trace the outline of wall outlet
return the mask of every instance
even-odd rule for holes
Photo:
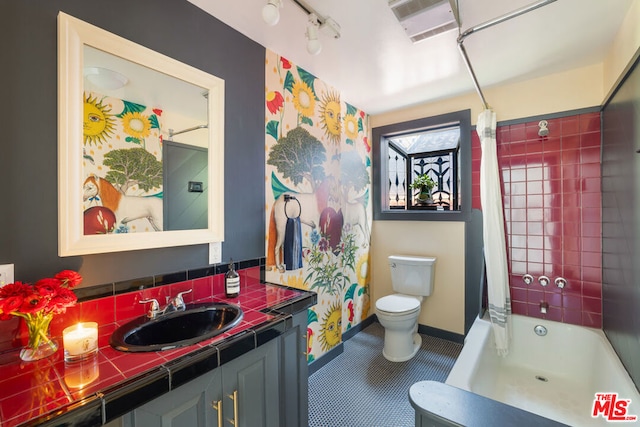
[[[221,242],[213,242],[209,244],[209,264],[217,264],[221,263]]]
[[[3,264],[5,265],[0,265],[0,287],[6,285],[4,284],[14,283],[14,264]]]

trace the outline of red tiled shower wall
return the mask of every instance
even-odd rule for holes
[[[601,206],[600,137],[600,113],[590,113],[548,120],[549,136],[538,137],[538,121],[499,127],[497,131],[497,151],[502,184],[505,222],[508,245],[509,276],[513,313],[598,328],[602,326]],[[473,208],[481,209],[479,176],[481,149],[477,132],[472,133]],[[567,279],[567,286],[562,290],[553,283],[558,276]],[[526,272],[534,277],[534,282],[527,286],[521,278]],[[544,287],[537,281],[542,274],[550,278],[550,284]],[[543,301],[549,305],[546,315],[541,313],[540,305]]]

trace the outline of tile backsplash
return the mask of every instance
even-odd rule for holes
[[[501,175],[507,243],[508,247],[509,278],[513,313],[597,328],[602,328],[601,168],[600,164],[601,128],[599,111],[557,118],[547,119],[549,132],[547,136],[539,136],[539,120],[523,123],[498,126],[497,133],[498,162]],[[477,132],[472,132],[473,208],[481,209],[479,177],[481,149]],[[564,277],[568,284],[562,289],[553,284],[557,277]],[[542,286],[537,279],[544,275],[550,279],[549,286]],[[528,272],[535,280],[527,286],[522,277]],[[547,314],[541,313],[540,303],[548,303]]]
[[[78,304],[67,309],[66,313],[55,316],[50,327],[51,335],[55,338],[61,337],[64,328],[80,321],[94,320],[101,326],[122,322],[145,314],[148,307],[144,304],[140,304],[141,300],[154,298],[163,303],[171,296],[185,290],[192,289],[184,298],[187,303],[201,300],[211,297],[211,295],[224,293],[224,274],[227,270],[226,263],[202,268],[153,276],[89,287],[73,289],[78,297]],[[0,321],[0,364],[3,353],[9,352],[16,348],[26,345],[28,334],[25,324],[16,316],[8,320]],[[264,280],[264,259],[256,259],[236,263],[243,284],[259,283]]]

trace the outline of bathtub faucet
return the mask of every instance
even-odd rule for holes
[[[540,311],[542,314],[546,314],[549,306],[547,302],[541,302],[540,305]]]

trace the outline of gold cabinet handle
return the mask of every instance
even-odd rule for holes
[[[307,351],[308,347],[308,343],[306,329],[305,332],[301,334],[300,335],[302,346],[304,350],[302,351],[302,355],[306,356],[304,357],[308,356],[308,352]]]
[[[222,406],[222,400],[217,400],[219,401],[212,401],[211,404],[213,408],[217,411],[217,419],[218,421],[217,426],[219,427],[223,427]]]
[[[234,418],[232,419],[228,419],[229,422],[236,427],[239,426],[238,411],[238,392],[236,389],[233,393],[233,394],[227,396],[233,401],[234,414]]]

